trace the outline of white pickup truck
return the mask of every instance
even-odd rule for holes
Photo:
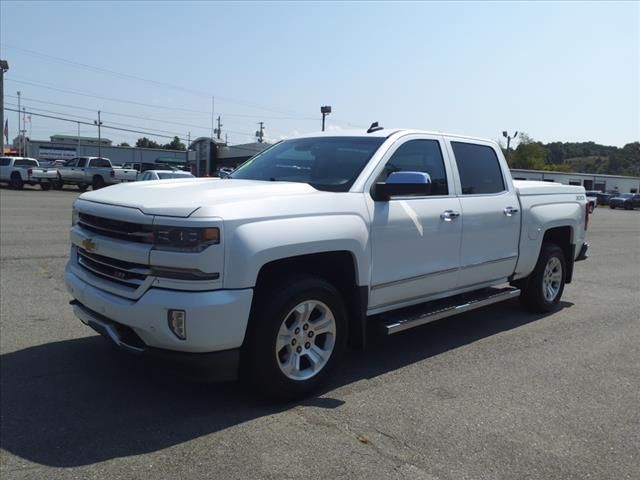
[[[49,190],[56,179],[56,171],[40,167],[39,163],[36,159],[24,157],[0,157],[0,182],[6,182],[11,188],[18,189],[22,189],[25,184],[32,185],[38,184],[44,190]]]
[[[137,176],[137,171],[130,169],[117,168],[113,167],[110,160],[106,158],[94,157],[78,157],[70,160],[63,166],[58,168],[58,177],[56,187],[61,188],[66,184],[76,185],[80,191],[85,191],[90,185],[94,191],[106,186],[122,182],[131,181],[135,181]]]
[[[392,334],[441,318],[518,296],[527,308],[542,312],[553,311],[572,276],[575,262],[586,258],[585,233],[589,217],[583,187],[526,181],[513,182],[499,146],[493,141],[437,133],[383,129],[374,125],[366,133],[324,134],[281,141],[244,163],[227,180],[199,179],[139,182],[81,195],[74,205],[70,257],[64,273],[76,317],[124,349],[213,369],[219,379],[231,379],[241,374],[262,394],[278,398],[298,398],[309,394],[325,380],[348,344],[363,348],[370,328]]]

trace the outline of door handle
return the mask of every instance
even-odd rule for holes
[[[516,208],[510,207],[506,207],[503,211],[506,216],[511,216],[514,214],[518,213],[520,211]]]
[[[456,218],[460,216],[460,213],[452,210],[446,210],[440,214],[440,218],[445,221],[449,222]]]

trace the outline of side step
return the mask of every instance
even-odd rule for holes
[[[396,333],[431,322],[517,297],[521,294],[520,289],[511,287],[504,288],[490,288],[453,297],[448,299],[440,300],[381,314],[380,317],[382,321],[383,331],[388,335]]]

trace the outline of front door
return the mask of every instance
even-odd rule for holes
[[[461,237],[460,202],[454,193],[451,171],[445,159],[445,149],[441,136],[412,135],[401,139],[389,150],[384,168],[378,175],[376,181],[383,182],[391,172],[404,171],[415,171],[428,173],[433,181],[431,195],[394,197],[387,201],[373,201],[372,242],[372,276],[369,308],[382,311],[393,306],[416,303],[427,297],[445,292],[456,288]]]

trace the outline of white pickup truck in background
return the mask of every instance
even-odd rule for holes
[[[374,124],[367,132],[316,135],[281,141],[252,158],[223,180],[200,179],[139,182],[81,195],[74,205],[70,257],[64,272],[75,315],[123,349],[212,369],[220,380],[244,376],[262,394],[280,399],[305,396],[321,385],[338,362],[348,343],[363,348],[370,328],[392,334],[455,314],[518,296],[527,309],[549,313],[558,305],[566,283],[571,283],[575,261],[586,259],[585,233],[589,217],[584,188],[541,182],[513,182],[499,145],[492,141],[447,134],[405,130],[386,130]]]
[[[56,188],[61,188],[66,184],[76,185],[80,191],[85,191],[90,185],[94,191],[103,187],[126,181],[135,181],[137,176],[137,171],[132,169],[114,168],[109,159],[96,157],[78,157],[68,161],[64,166],[58,167],[57,172],[58,176]]]
[[[39,185],[44,190],[49,190],[53,184],[57,177],[57,171],[39,167],[39,163],[36,159],[24,157],[0,157],[0,182],[6,182],[11,188],[18,189],[22,189],[25,184],[32,185]]]

